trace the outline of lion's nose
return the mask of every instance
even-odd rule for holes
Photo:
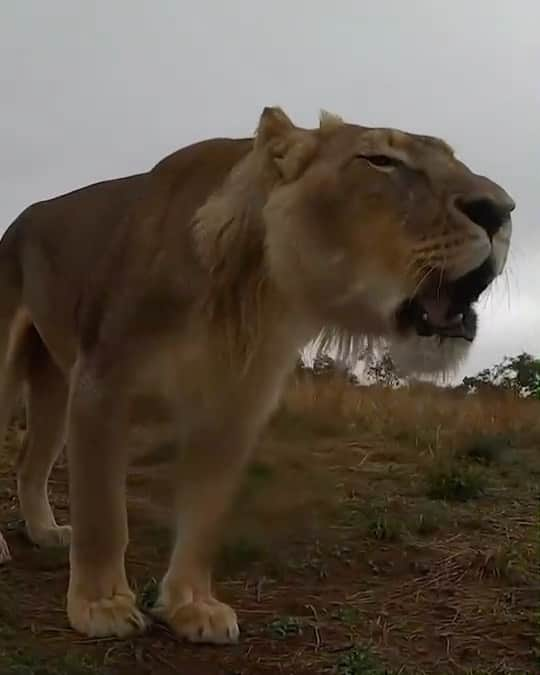
[[[472,197],[457,196],[454,200],[454,207],[473,222],[485,230],[490,239],[494,237],[500,229],[508,220],[512,211],[515,209],[515,202],[506,194],[503,196],[495,198],[490,195],[479,195]]]

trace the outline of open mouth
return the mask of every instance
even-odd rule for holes
[[[413,330],[420,336],[437,336],[441,338],[462,338],[472,343],[476,335],[477,317],[473,305],[495,277],[492,260],[488,258],[482,265],[456,280],[449,281],[438,271],[434,271],[421,287],[416,295],[402,303],[395,314],[398,330],[404,333]]]

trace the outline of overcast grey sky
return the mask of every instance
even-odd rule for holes
[[[508,272],[481,307],[480,334],[464,372],[474,372],[506,355],[525,350],[540,355],[540,276],[534,272],[540,260],[540,231],[537,220],[540,185],[540,3],[536,0],[337,0],[196,0],[95,0],[87,2],[68,0],[1,0],[0,15],[0,232],[6,227],[27,204],[97,180],[145,170],[174,149],[205,137],[251,135],[264,105],[281,105],[299,125],[314,126],[321,106],[360,124],[395,127],[445,137],[472,168],[500,182],[517,201],[513,244]]]

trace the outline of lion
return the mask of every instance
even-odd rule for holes
[[[177,488],[178,537],[153,612],[181,637],[193,642],[232,643],[240,637],[236,612],[214,596],[211,569],[219,527],[261,429],[278,404],[281,391],[302,347],[321,335],[345,353],[372,340],[387,339],[416,358],[414,367],[447,370],[460,360],[477,333],[474,303],[504,268],[510,241],[513,200],[500,186],[471,172],[442,140],[392,129],[360,127],[324,112],[317,129],[298,128],[280,108],[264,108],[254,137],[239,139],[218,138],[195,143],[168,156],[146,173],[99,183],[28,207],[8,229],[0,242],[2,369],[0,390],[3,430],[23,384],[29,431],[18,466],[18,496],[29,539],[40,546],[70,545],[70,575],[66,609],[72,628],[88,636],[126,636],[148,625],[125,575],[124,558],[128,541],[125,489],[127,467],[132,460],[128,431],[131,406],[138,395],[150,396],[174,426],[178,453],[171,472]],[[57,525],[47,497],[47,476],[65,440],[68,453],[71,527]],[[8,548],[2,539],[0,555],[7,560]],[[424,366],[415,355],[432,354]]]

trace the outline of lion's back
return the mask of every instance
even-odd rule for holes
[[[62,335],[62,341],[70,345],[66,362],[72,359],[76,343],[83,339],[83,324],[99,324],[104,313],[117,312],[119,299],[125,295],[158,298],[167,297],[166,277],[176,277],[180,269],[187,279],[184,287],[195,293],[200,283],[190,276],[201,277],[192,248],[190,222],[195,211],[222,182],[232,167],[249,151],[252,141],[248,139],[213,139],[186,147],[164,158],[149,172],[96,183],[30,206],[9,227],[0,244],[3,272],[11,269],[22,292],[22,301],[44,333]],[[151,261],[162,260],[157,268]],[[139,270],[134,278],[132,270]],[[82,322],[84,316],[91,318]]]

